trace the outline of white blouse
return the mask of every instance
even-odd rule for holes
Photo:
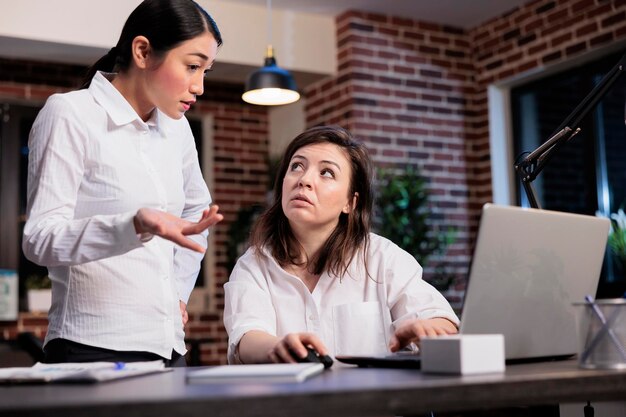
[[[442,317],[459,324],[458,318],[447,301],[434,287],[422,280],[422,268],[412,256],[387,239],[370,233],[370,243],[367,254],[367,265],[370,277],[366,276],[362,252],[349,266],[348,275],[340,279],[327,273],[322,274],[314,290],[310,292],[299,278],[285,271],[267,252],[258,255],[250,248],[238,261],[230,277],[229,282],[224,285],[225,295],[224,323],[229,336],[228,359],[230,363],[237,363],[237,347],[242,336],[250,330],[260,330],[279,337],[295,332],[310,332],[319,336],[333,356],[342,354],[365,355],[387,352],[390,337],[398,323],[410,318],[427,318]]]
[[[28,196],[27,222],[24,231],[23,250],[28,259],[48,267],[53,286],[53,297],[46,343],[55,338],[63,338],[93,346],[122,351],[149,351],[169,359],[173,348],[182,355],[186,352],[179,300],[187,302],[197,277],[202,256],[158,237],[143,239],[135,233],[133,218],[139,208],[146,207],[162,210],[192,221],[197,221],[212,201],[201,173],[192,132],[186,119],[173,120],[156,109],[148,122],[143,122],[128,102],[102,73],[97,73],[88,89],[51,96],[35,121],[29,139]],[[206,247],[207,242],[205,233],[192,238]]]

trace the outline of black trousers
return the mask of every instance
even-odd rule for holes
[[[163,360],[167,367],[187,367],[185,357],[172,350],[172,359],[166,359],[156,354],[150,352],[132,351],[116,351],[87,345],[60,338],[49,341],[44,348],[44,363],[84,362],[134,362],[158,360]]]

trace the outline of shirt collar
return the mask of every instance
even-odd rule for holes
[[[137,122],[143,126],[155,127],[162,132],[162,117],[159,110],[155,108],[149,120],[145,122],[142,120],[134,109],[121,93],[112,85],[111,81],[116,74],[98,71],[93,77],[89,87],[89,91],[97,102],[103,107],[111,119],[116,125],[120,126],[134,122]]]

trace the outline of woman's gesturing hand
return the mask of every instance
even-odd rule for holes
[[[186,308],[187,304],[182,301],[179,300],[179,305],[182,318],[183,328],[185,327],[188,322],[189,318],[188,312]]]
[[[198,234],[222,220],[223,216],[217,212],[219,209],[217,205],[213,205],[208,209],[204,210],[201,219],[197,222],[191,222],[180,218],[169,213],[149,208],[140,208],[134,218],[134,223],[135,229],[138,234],[147,233],[159,236],[163,238],[171,241],[181,246],[195,251],[201,253],[205,253],[205,248],[196,242],[185,236]]]

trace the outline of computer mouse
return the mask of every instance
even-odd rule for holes
[[[292,355],[297,362],[302,363],[306,362],[317,363],[322,363],[325,369],[330,368],[333,364],[333,359],[328,355],[320,355],[314,349],[310,347],[306,347],[307,351],[307,356],[303,358],[296,355],[295,352],[292,352]]]

